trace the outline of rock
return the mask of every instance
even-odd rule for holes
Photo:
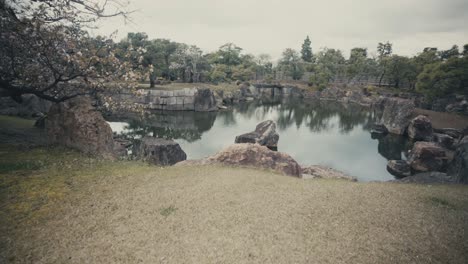
[[[44,129],[45,128],[46,116],[42,116],[40,117],[35,121],[34,126],[38,128]]]
[[[177,166],[190,165],[197,165],[220,164],[233,166],[252,167],[268,169],[290,176],[301,177],[301,168],[295,160],[287,154],[270,150],[266,147],[256,144],[247,144],[235,144],[228,147],[213,156],[200,160],[185,161],[177,164]]]
[[[252,132],[237,136],[234,143],[256,143],[274,150],[276,150],[279,139],[279,135],[276,131],[276,124],[272,120],[268,120],[258,124],[254,132]]]
[[[206,112],[212,111],[216,111],[218,109],[216,99],[213,93],[210,89],[197,89],[197,92],[195,93],[194,102],[194,107],[195,111]]]
[[[302,170],[302,178],[307,179],[323,178],[324,179],[337,179],[350,181],[355,182],[357,182],[357,178],[352,176],[350,176],[342,172],[326,167],[318,165],[314,165],[316,166],[303,167]]]
[[[180,145],[172,140],[168,140],[160,138],[150,137],[144,137],[138,142],[136,142],[133,148],[133,152],[137,158],[142,160],[147,161],[153,164],[162,166],[173,165],[181,161],[186,160],[187,156],[185,152],[181,149]]]
[[[416,140],[427,141],[431,141],[432,139],[433,133],[432,124],[429,118],[423,115],[419,115],[411,121],[408,127],[408,135],[411,139]]]
[[[456,183],[456,181],[453,177],[449,176],[445,173],[437,172],[424,172],[426,173],[422,173],[416,174],[412,176],[397,180],[394,180],[394,182],[407,183],[429,184],[451,184]]]
[[[390,133],[394,134],[403,135],[410,122],[411,118],[413,117],[415,108],[414,103],[410,100],[395,98],[384,98],[382,104],[383,108],[383,112],[381,122],[387,128]]]
[[[454,176],[459,183],[468,184],[468,136],[465,136],[459,143],[457,146],[453,161],[452,162],[449,167],[449,174]]]
[[[446,134],[433,133],[433,141],[439,144],[441,147],[446,148],[451,150],[455,148],[454,147],[455,139],[452,137]]]
[[[384,135],[388,134],[388,131],[384,124],[374,124],[371,129],[371,134],[376,135]]]
[[[451,158],[447,150],[441,147],[437,144],[432,142],[416,142],[413,148],[410,153],[409,158],[409,162],[412,169],[417,172],[439,171],[443,171],[446,167]]]
[[[411,168],[407,161],[403,160],[389,160],[387,164],[387,171],[391,174],[399,178],[403,178],[406,177],[411,176]]]
[[[62,103],[56,104],[51,107],[46,119],[45,124],[47,137],[50,144],[57,144],[67,146],[89,154],[110,158],[114,156],[113,150],[114,145],[112,129],[99,112],[92,107],[91,102],[88,98],[78,97]]]
[[[117,136],[118,137],[114,137],[114,152],[117,156],[122,157],[127,156],[128,154],[128,150],[133,144],[134,143],[130,140]]]
[[[452,128],[443,128],[441,129],[434,129],[434,132],[442,134],[445,134],[455,139],[460,139],[462,137],[463,133],[464,132],[458,129]]]

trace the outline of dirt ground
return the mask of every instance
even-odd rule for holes
[[[303,180],[258,170],[221,167],[178,167],[164,168],[152,167],[133,162],[104,162],[48,150],[36,150],[48,165],[35,171],[11,171],[0,175],[1,202],[0,263],[367,263],[466,263],[468,256],[466,231],[468,227],[468,186],[425,186],[390,183],[355,183],[333,180]],[[57,162],[58,155],[64,159],[63,163]]]
[[[450,128],[463,129],[468,128],[468,117],[451,113],[439,112],[432,111],[430,110],[420,109],[416,109],[416,114],[421,115],[425,115],[429,117],[431,121],[434,128],[439,128],[437,129],[446,128]]]

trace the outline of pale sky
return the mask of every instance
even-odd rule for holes
[[[125,37],[128,32],[146,32],[150,38],[167,38],[175,41],[199,46],[206,52],[213,51],[225,43],[232,42],[244,49],[245,53],[257,54],[266,53],[277,59],[285,48],[300,50],[303,41],[308,34],[312,42],[313,53],[324,47],[341,49],[347,55],[352,47],[367,47],[370,53],[374,53],[378,42],[389,41],[393,43],[394,53],[402,55],[414,55],[425,47],[437,47],[441,49],[449,49],[454,43],[461,47],[468,42],[468,0],[301,0],[130,0],[129,10],[137,10],[132,16],[133,22],[125,25],[122,19],[109,19],[103,22],[95,33],[109,34],[118,29],[117,40]]]

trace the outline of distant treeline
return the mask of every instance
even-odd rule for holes
[[[450,50],[440,50],[431,47],[425,48],[415,56],[409,57],[393,54],[392,44],[388,42],[378,43],[376,55],[370,57],[367,48],[352,48],[349,58],[345,58],[341,50],[325,48],[313,54],[309,37],[305,39],[300,52],[290,48],[285,49],[279,61],[275,64],[268,54],[253,55],[244,53],[241,48],[232,43],[225,44],[216,51],[211,53],[205,53],[198,47],[165,39],[149,39],[145,33],[129,33],[127,37],[116,44],[117,54],[119,50],[125,55],[130,50],[140,50],[143,55],[138,61],[146,67],[152,67],[148,79],[152,85],[161,80],[179,80],[183,82],[222,82],[260,80],[267,82],[286,80],[301,80],[321,89],[332,83],[341,83],[361,85],[387,86],[397,88],[404,88],[418,91],[434,97],[452,93],[468,94],[468,43],[460,50],[456,44]]]

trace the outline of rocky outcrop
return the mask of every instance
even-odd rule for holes
[[[412,176],[396,180],[393,180],[393,182],[406,183],[429,184],[452,184],[456,183],[456,179],[453,177],[441,172],[426,172],[424,173],[419,173]]]
[[[178,163],[177,166],[190,165],[197,165],[220,164],[234,166],[254,167],[257,168],[270,169],[285,175],[299,177],[301,176],[301,168],[295,160],[287,154],[270,150],[266,147],[256,144],[250,144],[235,144],[228,147],[213,156],[200,160],[194,160]]]
[[[398,178],[402,178],[406,177],[411,176],[411,168],[407,161],[401,160],[389,160],[387,164],[387,171]]]
[[[33,117],[40,117],[45,115],[49,111],[52,104],[50,101],[43,100],[32,94],[23,95],[19,98],[21,102],[17,102],[9,97],[4,97],[0,98],[0,114],[5,115],[10,115],[28,117],[28,118]]]
[[[453,161],[450,165],[449,170],[450,175],[453,175],[459,183],[468,184],[468,136],[465,136],[459,143],[456,149],[456,150]]]
[[[455,139],[452,137],[448,135],[444,134],[434,133],[433,136],[433,141],[441,146],[441,147],[446,148],[450,150],[452,150],[454,149]]]
[[[274,150],[276,150],[279,139],[279,135],[276,131],[276,124],[270,120],[262,122],[257,125],[255,131],[240,135],[235,138],[235,143],[254,143],[262,145]]]
[[[50,109],[45,122],[46,133],[49,143],[62,145],[76,149],[85,153],[107,157],[114,157],[113,151],[114,147],[113,135],[112,130],[100,113],[91,106],[91,102],[88,98],[78,97],[62,103],[53,105]]]
[[[380,124],[374,124],[371,129],[371,131],[370,131],[372,135],[380,135],[384,136],[384,135],[388,134],[388,129],[384,126],[386,125]]]
[[[445,170],[449,162],[451,161],[453,154],[449,153],[449,151],[441,147],[437,144],[432,142],[416,142],[413,148],[410,153],[409,160],[408,160],[413,171],[418,172],[443,171]]]
[[[302,178],[305,179],[334,179],[345,180],[355,182],[357,182],[357,178],[352,176],[350,176],[342,172],[326,167],[318,165],[314,165],[316,166],[303,167],[302,170]]]
[[[414,115],[414,111],[415,107],[413,102],[410,100],[395,98],[383,98],[381,104],[383,108],[383,112],[381,120],[381,124],[385,125],[389,132],[393,134],[403,135],[405,132],[409,124],[411,119]]]
[[[414,140],[419,141],[431,141],[433,137],[433,130],[431,121],[428,117],[423,115],[420,115],[413,119],[412,119],[408,127],[408,137]]]
[[[144,137],[139,141],[134,144],[133,151],[134,155],[139,159],[150,163],[156,165],[165,166],[169,165],[173,165],[179,162],[186,160],[187,156],[185,152],[181,148],[179,144],[173,141],[160,138],[150,137]]]

